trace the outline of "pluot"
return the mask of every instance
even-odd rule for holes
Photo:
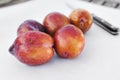
[[[28,31],[40,31],[45,32],[45,29],[42,24],[37,21],[33,20],[27,20],[23,22],[18,28],[17,33],[18,35],[24,33]]]
[[[78,56],[82,51],[83,50],[85,41],[83,33],[81,30],[73,25],[69,24],[70,25],[67,25],[58,30],[55,34],[54,38],[55,46],[55,50],[58,55],[59,56],[63,58],[74,58]]]
[[[48,33],[52,36],[54,36],[55,32],[59,29],[67,24],[70,24],[70,22],[69,18],[65,16],[65,15],[58,12],[54,12],[50,13],[47,15],[46,16],[44,19],[43,24]]]
[[[27,32],[22,34],[17,37],[12,46],[11,46],[9,50],[11,54],[12,54],[20,61],[25,64],[30,65],[38,65],[43,64],[47,62],[52,59],[52,58],[54,54],[53,46],[54,44],[53,40],[51,36],[45,33],[37,31],[29,31]]]
[[[70,20],[72,24],[79,28],[83,31],[83,33],[87,32],[91,27],[93,21],[92,18],[91,14],[86,10],[82,9],[78,8],[80,9],[76,9],[72,11],[69,17],[70,17]]]

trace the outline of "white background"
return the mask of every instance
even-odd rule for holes
[[[37,66],[33,66],[33,67],[25,65],[20,62],[13,56],[8,52],[8,49],[15,39],[17,34],[17,29],[20,24],[24,21],[29,19],[33,19],[38,21],[42,23],[43,20],[46,15],[51,12],[55,11],[60,12],[66,15],[67,16],[69,16],[71,9],[68,8],[65,4],[66,2],[72,5],[76,8],[82,8],[86,9],[92,13],[94,13],[100,17],[101,17],[108,21],[114,25],[120,28],[120,10],[115,10],[108,8],[106,8],[89,4],[75,0],[34,0],[29,2],[12,6],[4,8],[0,8],[0,59],[0,80],[120,80],[120,36],[114,36],[108,33],[94,24],[93,24],[91,29],[85,34],[85,46],[83,51],[81,55],[74,59],[64,59],[60,58],[55,55],[53,59],[49,62],[43,65]]]

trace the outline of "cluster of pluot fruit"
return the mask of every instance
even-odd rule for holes
[[[30,65],[38,65],[43,64],[49,61],[53,58],[54,54],[55,51],[57,55],[63,58],[69,58],[69,59],[77,57],[82,51],[84,47],[85,41],[84,37],[84,33],[88,31],[90,28],[92,24],[92,18],[89,12],[83,9],[77,9],[72,11],[69,17],[66,17],[65,15],[58,12],[52,12],[45,16],[43,23],[43,24],[40,23],[34,20],[27,20],[22,23],[19,27],[17,31],[17,37],[12,45],[9,49],[9,52],[15,56],[18,60],[25,64]]]

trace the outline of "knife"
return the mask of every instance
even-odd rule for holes
[[[106,31],[113,35],[118,35],[119,33],[119,28],[117,28],[110,24],[110,23],[99,17],[94,14],[91,14],[93,18],[93,22],[100,27]],[[75,8],[71,5],[67,3],[66,2],[66,6],[73,10],[75,9],[77,8]]]

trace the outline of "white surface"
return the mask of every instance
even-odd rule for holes
[[[105,19],[114,25],[120,28],[120,11],[118,10],[114,10],[107,8],[106,8],[99,6],[91,5],[83,2],[79,2],[74,0],[34,0],[29,2],[9,7],[3,8],[0,9],[0,60],[0,80],[120,80],[120,36],[113,36],[97,26],[93,24],[92,27],[85,35],[86,42],[85,43],[85,47],[81,55],[74,59],[68,60],[70,59],[62,59],[58,57],[55,55],[53,59],[49,62],[46,64],[39,66],[35,67],[27,66],[21,63],[13,56],[8,52],[8,49],[15,39],[16,37],[16,31],[19,25],[25,20],[29,19],[33,19],[38,21],[42,23],[42,21],[46,15],[50,12],[54,11],[58,11],[66,15],[67,16],[69,15],[71,11],[64,3],[67,2],[71,4],[77,8],[78,7],[84,8],[97,15]]]

